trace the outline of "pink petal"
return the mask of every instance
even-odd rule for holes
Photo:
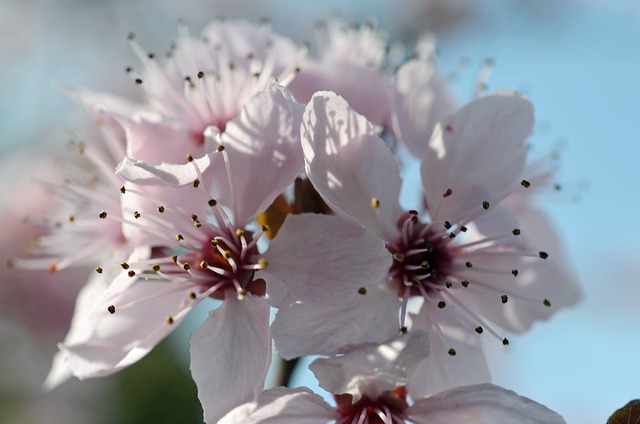
[[[529,399],[518,395],[514,392],[491,384],[482,384],[473,386],[462,387],[426,398],[417,400],[407,411],[410,417],[416,421],[432,424],[448,424],[452,423],[463,424],[561,424],[566,423],[562,417],[544,406]]]
[[[339,352],[343,352],[356,345],[367,343],[380,343],[398,334],[399,330],[398,317],[399,301],[396,295],[385,288],[371,287],[365,294],[354,297],[350,302],[333,305],[296,304],[279,310],[272,325],[272,334],[280,355],[286,359],[313,354],[331,355]]]
[[[351,394],[354,398],[354,402],[358,401],[362,395],[366,395],[370,398],[375,399],[383,393],[405,385],[409,382],[418,365],[429,353],[429,338],[426,332],[415,331],[410,334],[405,334],[394,338],[382,344],[368,344],[348,352],[341,356],[315,360],[309,367],[319,381],[321,387],[333,394]]]
[[[390,234],[397,232],[395,224],[402,214],[398,199],[402,182],[399,173],[399,167],[395,157],[389,149],[377,135],[373,126],[365,118],[353,111],[344,99],[331,92],[321,92],[315,94],[306,109],[301,131],[307,173],[314,186],[330,206],[339,214],[348,219],[356,220],[385,240],[392,238]],[[379,202],[379,208],[372,207],[372,201],[375,197]]]
[[[450,307],[435,310],[428,305],[423,305],[418,315],[413,316],[413,325],[410,331],[421,330],[430,333],[430,355],[418,366],[412,381],[409,386],[409,393],[414,399],[462,385],[489,382],[491,379],[481,344],[481,337],[487,337],[478,334],[465,327],[461,326]],[[449,354],[449,349],[455,349],[455,355]]]
[[[198,388],[198,395],[204,410],[204,420],[208,423],[215,423],[231,409],[246,402],[253,401],[261,391],[271,359],[271,339],[269,333],[269,306],[266,300],[248,295],[241,300],[228,294],[221,307],[210,312],[206,321],[193,333],[190,344],[192,376]]]
[[[303,169],[303,160],[299,130],[304,107],[295,101],[292,95],[284,88],[272,81],[266,90],[253,97],[244,107],[240,115],[228,123],[225,131],[220,137],[229,159],[231,182],[226,177],[224,183],[228,184],[230,198],[224,202],[234,212],[236,224],[242,225],[250,221],[267,208],[273,201],[295,178]],[[221,194],[226,190],[220,188]]]
[[[533,124],[533,108],[530,102],[516,92],[501,92],[475,101],[464,107],[451,117],[445,119],[437,126],[429,143],[429,150],[422,164],[421,171],[430,212],[434,221],[446,221],[457,222],[474,214],[482,213],[483,202],[496,204],[513,190],[518,183],[525,163],[526,151],[523,141],[530,134]]]
[[[306,388],[299,388],[291,389],[279,387],[262,392],[257,401],[237,407],[220,420],[217,424],[323,424],[332,419],[336,419],[336,412],[319,396],[311,392]]]
[[[141,185],[165,185],[177,187],[192,184],[198,175],[193,165],[188,163],[171,163],[151,164],[144,161],[128,157],[125,157],[123,161],[119,164],[115,173],[125,180],[131,182]],[[213,166],[212,162],[217,161],[215,166],[224,166],[221,158],[215,159],[217,155],[211,154],[206,154],[199,158],[193,159],[203,173]]]
[[[381,240],[372,233],[359,225],[355,225],[336,216],[312,214],[288,215],[277,237],[271,241],[269,248],[265,255],[268,265],[260,274],[264,274],[268,285],[268,291],[271,304],[276,307],[287,306],[297,301],[319,305],[326,303],[331,304],[348,302],[357,295],[358,288],[376,285],[384,279],[391,265],[392,259]]]
[[[171,326],[167,323],[166,318],[185,308],[189,308],[189,297],[190,287],[181,288],[179,283],[149,281],[136,277],[130,278],[127,273],[134,270],[140,276],[141,270],[130,267],[128,271],[124,271],[116,278],[96,303],[95,307],[87,319],[85,331],[91,335],[81,342],[60,345],[61,350],[66,354],[66,364],[79,379],[110,375],[134,363],[145,355],[178,325],[181,319],[176,318]],[[148,258],[148,248],[137,248],[126,262],[132,262]],[[111,314],[108,310],[111,305],[115,305],[115,313]],[[123,307],[128,304],[134,305],[129,307]]]
[[[398,69],[392,93],[393,117],[393,126],[395,134],[414,156],[421,159],[425,157],[428,149],[428,143],[436,123],[456,110],[456,104],[445,80],[437,71],[433,63],[425,59],[415,59],[407,62]]]

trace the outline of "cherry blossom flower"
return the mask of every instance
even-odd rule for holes
[[[263,392],[256,401],[238,407],[221,419],[220,424],[298,423],[321,424],[332,422],[339,424],[359,423],[364,424],[384,423],[389,424],[416,423],[462,423],[509,424],[514,423],[541,424],[564,423],[562,417],[542,405],[497,386],[486,384],[462,387],[426,397],[412,395],[412,385],[416,366],[428,353],[428,340],[426,334],[418,331],[402,336],[380,345],[366,345],[341,356],[315,360],[310,366],[321,386],[335,397],[336,406],[332,406],[306,388],[289,389],[277,388]]]
[[[317,29],[317,46],[319,59],[308,58],[302,63],[299,73],[290,85],[290,89],[299,100],[306,103],[317,90],[330,90],[338,93],[347,99],[353,108],[378,126],[390,127],[390,114],[388,78],[384,70],[387,59],[387,36],[369,19],[360,26],[355,28],[339,17],[334,16]]]
[[[546,251],[532,251],[515,240],[521,231],[504,218],[497,203],[518,187],[526,156],[525,140],[534,122],[532,105],[518,93],[503,92],[474,101],[437,125],[429,145],[431,152],[422,163],[421,173],[428,206],[428,216],[422,217],[414,210],[404,211],[397,201],[402,183],[396,159],[378,136],[374,126],[350,108],[344,100],[333,93],[323,92],[315,95],[307,107],[303,121],[302,138],[307,174],[324,200],[344,219],[368,228],[384,241],[394,261],[380,287],[363,290],[353,284],[348,314],[332,314],[326,331],[317,325],[321,312],[303,302],[280,308],[272,329],[276,345],[284,358],[307,354],[331,354],[346,350],[344,339],[356,344],[375,334],[373,341],[392,336],[390,324],[381,325],[382,320],[397,324],[397,315],[400,308],[400,331],[407,331],[409,301],[415,298],[423,302],[418,314],[412,315],[413,327],[429,331],[434,337],[432,353],[422,371],[435,375],[427,381],[422,394],[466,384],[488,381],[489,376],[480,345],[480,333],[490,333],[507,346],[508,341],[494,326],[522,333],[535,320],[546,318],[551,310],[563,305],[565,284],[561,276],[552,278],[538,266],[548,257]],[[303,312],[314,314],[314,325],[308,325],[299,319]],[[517,300],[528,306],[516,309],[504,307]],[[353,258],[368,253],[364,246],[352,253]],[[488,231],[478,231],[475,221],[480,221]],[[363,300],[370,296],[377,299],[375,304]]]
[[[77,377],[84,378],[109,375],[135,362],[147,353],[181,321],[187,313],[203,301],[211,298],[223,300],[222,305],[211,311],[207,320],[193,335],[191,342],[191,369],[205,413],[205,422],[215,422],[231,407],[252,400],[262,388],[271,359],[271,340],[269,330],[269,304],[265,296],[267,283],[296,279],[320,285],[316,295],[325,300],[340,298],[340,290],[328,290],[342,278],[352,278],[364,284],[381,278],[390,264],[382,243],[366,230],[347,225],[337,217],[306,215],[292,217],[286,221],[268,252],[260,252],[258,243],[265,229],[256,230],[249,223],[294,180],[303,167],[299,130],[303,109],[286,89],[272,82],[267,90],[253,97],[237,118],[229,122],[222,134],[211,127],[206,135],[217,150],[196,160],[189,154],[186,164],[150,164],[127,157],[116,173],[138,187],[155,186],[178,194],[179,204],[159,203],[145,192],[123,186],[123,196],[139,196],[147,207],[139,209],[136,224],[143,231],[157,234],[164,242],[153,247],[141,246],[121,265],[122,271],[96,303],[87,320],[91,338],[81,343],[63,345],[67,363]],[[377,245],[372,256],[355,262],[343,254],[362,243]],[[339,245],[334,238],[321,236],[332,233],[345,235],[345,245]],[[331,270],[325,269],[328,263],[334,264]],[[317,244],[307,243],[316,238]]]

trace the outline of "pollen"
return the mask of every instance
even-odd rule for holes
[[[374,208],[379,208],[380,204],[380,203],[379,199],[374,197],[374,198],[371,199],[371,206]]]
[[[240,229],[236,229],[235,234],[238,237],[242,237],[240,236],[244,235],[244,230]]]
[[[184,238],[181,234],[176,234],[175,238],[176,238],[177,241],[181,241],[185,239]]]

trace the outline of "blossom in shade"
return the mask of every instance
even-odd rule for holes
[[[353,108],[378,126],[390,127],[390,107],[389,78],[386,72],[387,62],[387,35],[377,28],[375,22],[368,20],[356,28],[339,17],[335,16],[318,26],[316,30],[317,48],[319,59],[308,57],[300,66],[300,71],[289,87],[298,100],[306,103],[317,90],[330,90],[340,94],[347,99]]]
[[[155,187],[155,192],[174,193],[181,203],[160,202],[146,192],[122,186],[122,196],[139,196],[141,208],[135,223],[142,231],[156,234],[163,242],[154,246],[139,246],[120,266],[121,272],[97,302],[85,323],[92,337],[81,343],[61,345],[67,364],[76,376],[83,378],[109,375],[139,360],[161,340],[197,305],[211,298],[224,301],[193,334],[191,342],[191,369],[205,413],[205,422],[215,422],[232,407],[251,400],[262,388],[271,357],[271,341],[269,329],[269,304],[266,297],[266,285],[297,277],[303,281],[312,281],[322,287],[331,288],[340,277],[355,279],[363,284],[382,277],[389,265],[383,243],[378,241],[376,254],[355,264],[343,252],[360,244],[376,244],[376,237],[363,229],[355,229],[336,217],[303,215],[288,218],[273,243],[274,252],[260,250],[258,243],[265,231],[250,224],[298,175],[303,166],[299,129],[303,108],[284,87],[271,81],[268,89],[251,98],[237,119],[230,121],[222,133],[210,127],[206,134],[217,150],[198,159],[187,154],[187,163],[154,165],[128,158],[119,166],[118,175],[139,187]],[[352,240],[343,247],[332,238],[321,234],[344,233]],[[332,297],[340,298],[340,292],[325,290]],[[330,263],[334,266],[329,272],[325,267]],[[308,239],[318,239],[316,244],[309,243]]]
[[[322,388],[333,394],[336,406],[329,405],[319,396],[305,388],[289,389],[280,387],[263,392],[257,400],[234,409],[221,420],[220,424],[298,423],[311,424],[322,424],[330,421],[339,424],[463,423],[506,424],[518,423],[533,424],[556,424],[565,423],[561,416],[540,404],[497,386],[484,384],[461,387],[429,396],[414,396],[412,389],[416,365],[428,354],[427,334],[417,331],[409,335],[403,335],[381,345],[366,345],[341,356],[315,360],[310,366]]]
[[[436,376],[425,381],[424,394],[465,384],[484,382],[490,379],[480,346],[481,334],[490,333],[506,346],[509,342],[497,329],[523,332],[534,320],[547,318],[552,307],[563,306],[565,285],[562,276],[552,279],[538,266],[548,258],[546,251],[533,251],[516,240],[521,230],[504,221],[499,202],[518,187],[526,156],[524,141],[533,126],[533,108],[525,98],[515,92],[503,92],[476,100],[438,123],[429,144],[429,153],[422,162],[421,173],[428,209],[424,214],[401,208],[398,198],[402,183],[397,162],[389,149],[377,135],[375,127],[333,92],[316,93],[308,105],[303,119],[302,140],[308,176],[325,201],[344,219],[373,231],[385,244],[393,263],[378,287],[363,292],[353,284],[350,314],[330,316],[331,336],[313,340],[305,338],[310,332],[320,336],[319,314],[312,327],[299,320],[301,310],[315,311],[302,302],[280,309],[272,328],[277,347],[283,356],[292,357],[304,354],[331,354],[345,349],[332,343],[333,339],[351,338],[357,344],[358,336],[391,331],[378,323],[385,320],[397,324],[396,331],[404,332],[412,328],[407,317],[411,315],[413,328],[429,331],[434,338],[432,353],[422,371]],[[422,303],[418,314],[409,314],[410,301]],[[357,297],[380,296],[373,307]],[[367,255],[367,246],[352,251],[352,257]],[[526,308],[505,308],[514,300],[527,304]],[[476,221],[490,224],[491,231],[479,231]],[[356,325],[352,321],[356,315],[361,317]],[[516,283],[524,277],[525,284]]]

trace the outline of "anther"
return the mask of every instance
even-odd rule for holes
[[[103,270],[100,266],[97,266],[95,269],[95,270],[98,274],[102,274]]]
[[[400,332],[403,334],[406,334],[408,330],[409,329],[405,326],[404,326],[400,328]]]
[[[452,193],[452,189],[450,188],[448,188],[443,194],[443,198],[449,197]]]
[[[125,186],[123,186],[120,188],[120,192],[123,194],[127,193],[126,192],[126,190]]]
[[[456,234],[454,233],[450,233],[449,236],[450,239],[452,239],[456,237]]]
[[[100,212],[99,217],[101,219],[106,219],[107,215],[107,212],[103,210],[104,211]]]
[[[50,273],[54,273],[56,270],[56,265],[55,263],[51,263],[49,266],[48,271]]]
[[[200,222],[198,221],[194,221],[194,227],[199,228],[202,226]]]
[[[469,282],[470,281],[465,280],[461,281],[461,285],[465,288],[467,288],[469,286]]]
[[[506,338],[504,338],[502,342],[504,346],[510,345],[509,344],[509,340]]]
[[[217,201],[215,199],[211,199],[208,201],[208,205],[211,207],[215,207],[217,205]]]
[[[110,314],[114,314],[116,310],[115,306],[113,305],[109,305],[107,309]]]
[[[223,145],[219,145],[216,150],[219,152],[225,151],[223,150],[225,149]]]
[[[490,207],[490,203],[487,201],[483,201],[482,204],[483,209],[488,210]]]
[[[205,75],[204,72],[200,71],[197,73],[197,77],[200,79],[202,79],[204,76]]]
[[[217,247],[219,243],[218,242],[217,240],[213,239],[211,241],[211,246],[213,247]]]
[[[469,261],[468,260],[465,264],[466,267],[468,268],[472,268],[473,266],[473,264]]]
[[[506,304],[508,301],[508,296],[506,295],[501,295],[501,300],[503,304]]]
[[[141,85],[143,81],[141,80],[143,79],[137,78],[136,77],[135,82],[137,85]]]
[[[185,271],[189,271],[191,268],[189,264],[188,263],[184,263],[182,267]]]
[[[206,261],[202,260],[204,261],[199,262],[201,263],[199,264],[200,268],[204,269],[208,269],[209,265]]]
[[[516,269],[513,269],[511,272],[514,277],[518,275],[519,273],[520,272]]]
[[[157,207],[157,211],[160,213],[164,213],[165,209],[164,206],[161,205]]]
[[[73,215],[69,215],[68,217],[68,221],[70,222],[74,222],[75,220],[75,216]]]
[[[400,262],[404,261],[405,257],[404,253],[400,252],[397,252],[393,254],[393,258],[396,260]]]
[[[544,252],[545,251],[540,251],[539,253],[539,257],[542,259],[546,259],[545,260],[549,257],[548,253]]]
[[[188,162],[192,162],[193,160],[193,156],[191,154],[187,154],[186,157],[188,161]]]
[[[191,300],[195,300],[197,298],[197,294],[195,292],[191,292],[189,293],[189,297]]]
[[[379,208],[380,204],[380,202],[378,198],[372,198],[371,201],[371,206],[374,208]]]
[[[262,258],[261,257],[258,261],[258,266],[259,264],[261,268],[263,268],[267,267],[268,263],[266,259]]]
[[[521,230],[517,228],[513,230],[512,233],[515,236],[519,236],[521,234]]]
[[[134,69],[130,66],[129,66],[125,68],[125,73],[127,73],[127,74],[132,72],[133,70]]]
[[[240,229],[236,229],[235,234],[237,237],[241,237],[244,233],[244,230]]]
[[[453,285],[454,284],[450,281],[446,281],[445,284],[446,288],[451,288]]]
[[[136,275],[135,271],[131,270],[129,271],[128,272],[128,276],[132,278]]]
[[[463,225],[463,226],[460,227],[460,231],[463,232],[467,232],[468,228],[467,227]]]
[[[173,317],[169,316],[167,316],[165,320],[167,324],[171,325],[175,322],[174,321]]]
[[[155,264],[152,266],[152,270],[156,272],[160,271],[161,268],[159,264]]]
[[[421,268],[425,269],[430,268],[430,264],[428,260],[427,262],[426,260],[421,263]]]
[[[200,183],[199,179],[195,179],[193,182],[193,187],[195,188],[199,187]]]
[[[269,229],[268,225],[263,225],[261,229],[264,232],[268,232],[269,230]]]
[[[176,238],[177,241],[181,241],[185,239],[184,238],[181,234],[176,234],[175,238]]]
[[[171,257],[171,261],[174,263],[177,263],[178,257],[179,256],[175,255]]]
[[[149,59],[153,59],[155,58],[155,54],[150,52],[150,53],[147,54],[147,56]]]
[[[439,309],[444,309],[446,307],[446,303],[443,301],[439,301],[437,305]]]
[[[522,180],[521,183],[521,185],[525,188],[529,188],[531,184],[530,182],[526,180]]]
[[[362,287],[358,289],[358,293],[361,295],[366,295],[367,291],[366,288]]]
[[[484,330],[483,330],[482,326],[479,326],[475,328],[475,330],[478,334],[482,334]]]
[[[196,222],[198,220],[198,216],[196,214],[192,214],[191,216],[191,220],[194,222]]]
[[[6,266],[9,268],[13,268],[15,265],[15,260],[12,258],[7,258],[6,261]]]
[[[121,265],[121,267],[125,270],[129,269],[129,265],[126,262],[122,262]]]
[[[444,227],[447,229],[449,229],[453,226],[452,225],[449,221],[445,221],[444,223]]]
[[[451,356],[455,356],[457,352],[456,351],[454,348],[450,348],[448,351],[448,354]]]
[[[135,219],[137,219],[142,215],[138,212],[140,211],[134,211],[134,215],[133,213]]]
[[[551,305],[550,301],[548,299],[544,299],[543,301],[543,305],[546,307],[550,307]]]

